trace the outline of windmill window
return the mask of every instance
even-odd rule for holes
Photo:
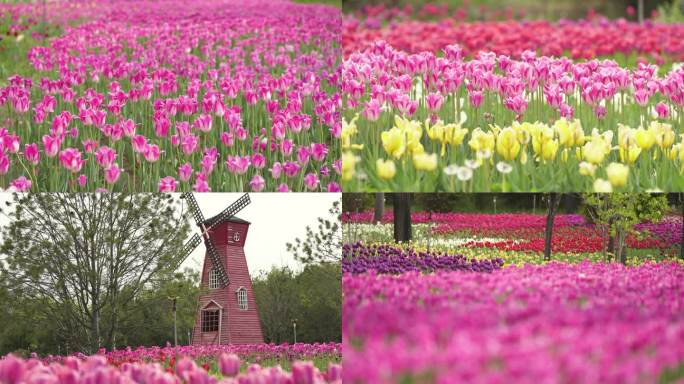
[[[219,280],[220,282],[219,276],[219,272],[217,268],[212,267],[209,272],[209,288],[211,289],[215,289],[219,288]]]
[[[203,310],[202,313],[202,322],[201,326],[202,332],[217,332],[219,327],[219,310]]]
[[[247,310],[248,308],[247,293],[245,288],[242,287],[237,290],[237,292],[238,306],[240,310]]]

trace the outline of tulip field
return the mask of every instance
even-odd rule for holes
[[[222,1],[135,1],[80,2],[58,1],[30,4],[0,5],[0,29],[9,31],[2,41],[3,71],[16,70],[0,80],[0,188],[21,191],[200,191],[339,191],[340,160],[338,140],[341,130],[339,104],[340,11],[332,6],[273,0],[248,0],[237,3]]]
[[[342,124],[343,190],[348,191],[479,192],[560,191],[684,191],[684,143],[681,136],[684,123],[684,69],[679,62],[684,58],[684,26],[650,21],[640,24],[623,20],[590,19],[575,21],[539,21],[471,22],[447,19],[439,21],[418,21],[405,18],[378,23],[353,16],[346,16],[343,25],[344,60],[342,64]]]
[[[385,214],[381,223],[372,224],[372,212],[361,212],[344,217],[343,278],[343,359],[345,383],[420,383],[425,382],[518,383],[676,383],[684,378],[684,264],[677,259],[682,230],[682,217],[668,216],[656,223],[637,224],[627,239],[628,265],[612,262],[604,256],[602,230],[579,215],[561,214],[555,217],[552,262],[543,260],[544,215],[524,214],[469,214],[413,212],[412,217],[414,238],[410,244],[392,243],[391,213]]]
[[[108,352],[104,351],[92,356],[77,354],[70,356],[52,356],[41,359],[34,357],[23,359],[9,355],[0,360],[0,383],[11,384],[32,382],[51,383],[97,383],[134,382],[158,384],[187,383],[191,384],[228,383],[285,382],[297,384],[330,383],[342,383],[342,369],[340,363],[341,345],[335,343],[320,344],[221,346],[146,348],[128,349]]]

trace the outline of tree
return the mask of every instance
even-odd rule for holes
[[[200,294],[200,277],[199,272],[187,269],[181,272],[176,272],[148,284],[135,298],[122,316],[116,339],[118,345],[165,345],[169,343],[174,344],[172,305],[176,297],[178,340],[179,345],[189,345],[197,309],[197,299]]]
[[[306,226],[306,234],[304,239],[296,238],[293,243],[286,243],[287,250],[294,256],[296,260],[306,264],[325,262],[335,262],[341,260],[342,238],[341,211],[341,206],[340,201],[334,201],[329,211],[329,217],[318,217],[318,225],[315,231],[311,226]]]
[[[300,312],[299,299],[293,271],[287,267],[278,268],[274,267],[268,274],[263,273],[253,281],[253,290],[262,326],[265,342],[279,344],[285,342],[293,342],[291,321],[298,316]]]
[[[551,254],[552,242],[554,219],[557,210],[561,199],[562,194],[556,193],[551,193],[546,197],[547,205],[547,214],[545,231],[544,254],[544,260],[549,261],[551,260]]]
[[[584,200],[587,207],[587,212],[593,222],[606,228],[607,234],[614,237],[614,249],[607,249],[608,253],[612,253],[616,260],[626,265],[627,260],[626,243],[627,236],[631,233],[635,233],[634,225],[643,222],[655,222],[660,220],[669,208],[666,195],[659,195],[643,193],[613,193],[611,194],[584,194]]]
[[[276,267],[267,273],[263,273],[253,281],[253,288],[261,322],[265,341],[269,343],[294,342],[292,320],[297,320],[297,342],[318,342],[341,341],[341,270],[338,263],[307,264],[302,271],[297,273],[286,267]]]
[[[411,229],[411,193],[393,193],[394,232],[394,238],[396,242],[405,242],[410,241],[412,236]]]
[[[380,192],[379,193],[375,193],[374,212],[373,223],[377,223],[381,222],[384,214],[384,203],[385,205],[384,197],[384,193]]]
[[[10,289],[20,291],[24,297],[41,302],[41,313],[51,320],[55,329],[55,337],[80,351],[94,352],[101,346],[112,348],[124,314],[145,287],[172,272],[182,260],[178,253],[187,235],[189,227],[186,219],[177,208],[179,202],[170,195],[152,194],[38,194],[14,195],[14,212],[9,215],[10,222],[3,230],[3,241],[0,253],[6,256],[4,265],[0,267],[0,274]]]

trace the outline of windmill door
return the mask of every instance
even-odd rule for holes
[[[201,311],[200,322],[200,330],[201,344],[220,344],[221,335],[221,331],[224,326],[222,323],[223,312],[223,308],[214,301],[212,300],[203,307]]]

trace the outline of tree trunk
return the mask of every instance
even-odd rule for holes
[[[411,193],[394,193],[393,196],[394,230],[394,238],[396,242],[406,242],[411,240]]]
[[[555,215],[560,201],[561,195],[558,193],[551,193],[548,197],[547,207],[548,207],[546,222],[545,235],[544,256],[544,260],[549,261],[551,260],[551,252],[553,229],[553,224]]]
[[[574,213],[578,211],[580,202],[580,199],[578,195],[573,193],[569,193],[564,195],[562,201],[563,199],[563,204],[566,213]]]
[[[625,238],[626,235],[624,231],[625,230],[619,229],[618,234],[618,249],[619,259],[622,264],[625,265],[627,264],[627,254],[625,244],[626,239]]]
[[[384,212],[384,193],[380,192],[381,193],[375,193],[374,217],[373,220],[374,223],[378,223],[382,221],[383,216]]]
[[[638,0],[638,19],[639,23],[643,23],[644,21],[644,0]]]
[[[101,344],[100,343],[100,326],[99,309],[94,307],[93,312],[92,318],[93,336],[93,345],[94,349],[93,353],[97,352],[99,349]]]
[[[616,260],[617,260],[617,256],[615,242],[615,237],[612,233],[613,220],[611,219],[608,224],[608,247],[607,251],[611,261],[615,259]]]

